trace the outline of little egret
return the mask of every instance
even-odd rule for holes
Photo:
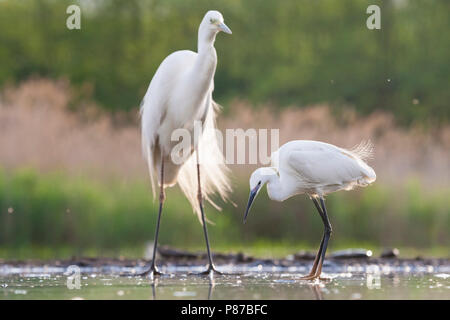
[[[152,263],[147,273],[160,274],[155,264],[155,260],[160,222],[165,196],[165,187],[178,184],[188,199],[202,224],[205,238],[209,262],[207,272],[216,271],[211,254],[203,205],[203,197],[212,203],[210,197],[212,193],[217,192],[225,201],[230,189],[224,157],[220,150],[216,135],[205,132],[214,132],[216,112],[218,108],[212,97],[214,86],[213,80],[217,62],[217,56],[214,44],[217,33],[222,31],[231,35],[231,30],[225,25],[222,14],[217,11],[207,11],[199,27],[198,34],[198,53],[187,50],[177,51],[169,55],[160,65],[150,83],[141,105],[141,126],[142,146],[148,165],[153,194],[155,197],[155,185],[154,178],[156,174],[160,188],[159,203],[159,210],[156,227]],[[193,138],[195,123],[201,123],[201,131],[199,139],[190,139],[188,159],[181,163],[172,160],[172,151],[179,141],[173,141],[172,134],[175,130],[180,129],[186,130]],[[206,159],[201,164],[202,174],[200,174],[200,159]]]
[[[372,156],[372,147],[370,143],[362,143],[353,149],[348,150],[329,144],[317,141],[297,140],[282,145],[271,157],[271,167],[263,167],[254,171],[250,178],[250,194],[244,218],[245,223],[252,203],[262,187],[267,182],[267,192],[270,199],[277,201],[283,201],[297,194],[307,194],[313,201],[322,219],[325,229],[311,272],[301,279],[310,280],[320,277],[328,243],[332,230],[325,205],[324,196],[329,193],[341,190],[350,190],[357,186],[366,186],[376,181],[376,175],[373,169],[367,165],[364,161]]]

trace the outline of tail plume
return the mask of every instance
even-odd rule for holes
[[[216,115],[220,108],[218,104],[211,100],[212,102],[205,120],[204,129],[198,144],[201,179],[202,194],[207,201],[218,210],[222,209],[212,200],[211,196],[216,193],[221,197],[223,201],[227,201],[229,194],[232,190],[228,176],[229,170],[226,165],[224,156],[216,134]],[[201,223],[201,213],[197,197],[198,187],[197,164],[197,155],[195,151],[179,170],[177,181],[182,191],[189,201],[198,217]]]
[[[352,153],[362,160],[365,161],[369,160],[373,158],[374,149],[374,145],[373,144],[370,140],[366,140],[353,147],[350,151]]]

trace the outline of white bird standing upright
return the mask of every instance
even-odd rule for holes
[[[263,185],[267,182],[267,192],[270,199],[277,201],[283,201],[297,194],[307,194],[313,201],[322,219],[325,229],[311,272],[301,279],[310,280],[320,277],[327,247],[332,231],[324,201],[324,195],[341,190],[350,190],[357,186],[366,186],[376,181],[376,175],[373,169],[367,165],[364,161],[372,156],[372,145],[368,143],[362,143],[350,151],[330,144],[316,141],[296,140],[285,144],[271,155],[271,167],[265,167],[255,170],[250,177],[250,194],[244,218],[245,222],[253,201]]]
[[[212,93],[215,85],[213,81],[217,63],[217,56],[214,44],[217,33],[221,31],[231,34],[231,30],[226,26],[221,13],[217,11],[207,11],[199,27],[198,34],[198,52],[186,50],[177,51],[169,55],[160,65],[152,79],[141,106],[141,124],[142,146],[148,165],[153,194],[155,196],[154,176],[158,176],[158,183],[160,187],[159,210],[156,227],[152,264],[147,273],[160,274],[156,267],[155,262],[160,221],[165,197],[165,186],[173,186],[177,182],[198,215],[203,227],[209,262],[207,272],[216,271],[212,259],[202,201],[204,196],[211,203],[210,196],[213,192],[217,192],[224,200],[231,189],[227,176],[227,169],[214,132],[216,112],[218,108],[212,98]],[[191,139],[188,145],[188,158],[182,163],[174,162],[171,155],[179,141],[172,141],[172,133],[178,129],[188,130],[190,137],[194,137],[194,126],[200,122],[202,131],[199,139]],[[208,161],[202,161],[202,174],[200,174],[200,158]]]

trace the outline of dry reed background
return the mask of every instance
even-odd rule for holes
[[[33,167],[45,172],[55,170],[60,170],[74,174],[88,175],[100,178],[112,175],[125,180],[143,177],[146,171],[140,148],[139,124],[137,112],[131,115],[132,121],[116,121],[109,115],[103,114],[90,104],[86,103],[74,107],[78,111],[70,111],[73,100],[69,82],[62,80],[31,79],[16,87],[6,87],[0,97],[0,165],[9,170],[26,166]],[[407,128],[396,125],[393,117],[386,113],[376,112],[366,117],[361,117],[346,107],[335,117],[325,105],[312,106],[304,108],[285,108],[279,111],[267,105],[254,110],[245,101],[233,101],[225,114],[220,115],[219,124],[220,128],[280,128],[280,143],[295,139],[313,139],[332,143],[344,147],[351,147],[365,139],[370,139],[375,145],[375,155],[371,163],[378,175],[378,182],[399,184],[414,176],[423,184],[432,187],[449,187],[450,167],[449,155],[450,145],[450,126],[428,129],[415,126]],[[248,166],[231,165],[236,178],[248,178]]]
[[[46,257],[82,255],[93,248],[94,255],[103,254],[103,250],[126,250],[125,254],[140,256],[144,244],[152,239],[157,203],[152,202],[145,163],[141,154],[138,112],[113,114],[102,111],[88,100],[77,97],[69,82],[34,78],[14,87],[5,87],[0,96],[0,256],[14,258]],[[371,163],[378,175],[374,186],[349,193],[330,195],[327,200],[336,234],[332,247],[371,245],[373,249],[388,246],[419,249],[436,249],[436,255],[448,254],[450,215],[448,198],[450,169],[449,164],[450,126],[438,128],[399,127],[388,113],[376,113],[362,118],[348,108],[339,109],[335,115],[325,106],[277,109],[270,105],[253,108],[248,102],[235,100],[225,107],[219,121],[220,128],[280,128],[280,144],[293,139],[315,139],[330,142],[345,147],[351,147],[365,139],[371,139],[375,146],[375,156]],[[309,248],[316,245],[323,227],[307,197],[297,197],[281,203],[272,202],[265,196],[256,201],[252,223],[242,226],[242,211],[248,196],[248,177],[254,165],[232,165],[234,192],[231,199],[239,206],[224,205],[222,214],[207,207],[208,216],[216,223],[210,235],[214,245],[225,251],[235,248],[260,248],[263,256],[277,242],[281,248]],[[169,190],[160,242],[190,249],[204,247],[198,222],[192,214],[187,201],[180,193]],[[277,213],[284,212],[282,219]]]

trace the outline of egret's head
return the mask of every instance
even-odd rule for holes
[[[276,169],[271,167],[263,167],[259,168],[253,172],[250,178],[249,185],[250,183],[250,194],[249,198],[248,203],[244,217],[244,224],[246,220],[249,212],[249,211],[254,200],[257,195],[265,183],[269,182],[273,177],[277,175]]]
[[[202,24],[205,28],[206,29],[211,31],[215,33],[222,31],[229,34],[232,34],[232,32],[228,26],[224,23],[223,15],[219,12],[214,10],[209,10],[205,15],[202,21]]]

